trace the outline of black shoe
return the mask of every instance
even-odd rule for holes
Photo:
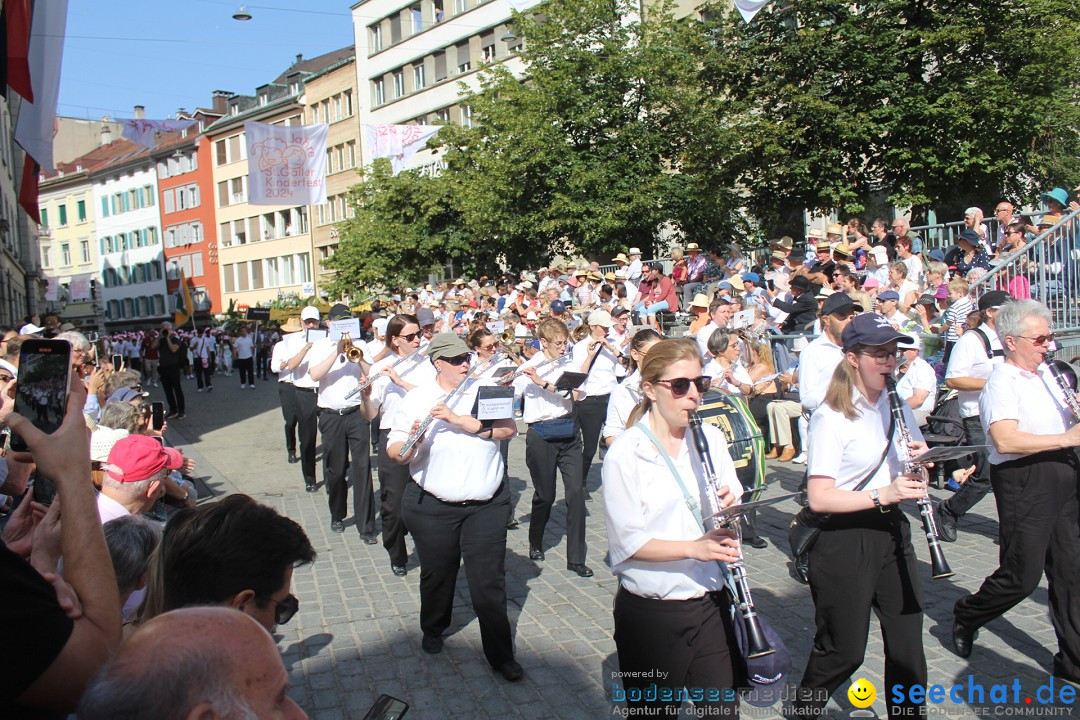
[[[291,464],[295,464],[299,462],[299,458],[294,451],[288,454],[288,462]]]
[[[798,581],[805,585],[808,585],[808,554],[804,553],[795,557],[793,560],[793,566],[795,577]]]
[[[529,553],[529,559],[536,561],[543,561],[545,558],[544,551],[539,548],[531,547]]]
[[[442,637],[426,635],[425,633],[422,640],[422,649],[427,653],[432,654],[436,654],[442,651],[443,647],[443,641]]]
[[[506,528],[510,530],[519,528],[519,524],[517,520],[512,518],[507,521]]]
[[[806,490],[798,492],[800,493],[795,499],[800,506],[805,507],[808,505],[808,498]]]
[[[391,564],[391,569],[394,575],[399,577],[403,577],[407,575],[407,569],[404,565],[399,565]]]
[[[954,618],[952,630],[952,637],[954,649],[957,655],[962,658],[967,658],[971,655],[973,648],[973,643],[979,631],[970,629],[963,625]]]
[[[763,538],[759,536],[755,536],[755,537],[743,540],[748,545],[756,549],[763,549],[768,547],[768,542]]]
[[[331,526],[331,531],[337,533],[344,533],[344,525],[343,521],[332,521]]]
[[[496,669],[495,670],[503,675],[506,680],[511,682],[515,682],[519,680],[523,677],[523,668],[514,660],[509,660]]]
[[[178,413],[173,412],[173,413],[168,414],[165,419],[176,419],[180,417]]]
[[[583,563],[567,563],[567,569],[574,572],[579,576],[584,578],[593,577],[594,573],[588,566]]]
[[[955,542],[957,538],[957,519],[943,504],[943,502],[939,502],[934,505],[934,512],[938,530],[938,539],[943,542]]]
[[[376,534],[366,534],[362,533],[361,535],[363,542],[367,545],[373,545],[378,543],[378,539]]]
[[[305,488],[308,493],[313,493],[317,492],[317,487],[316,483],[313,482],[305,484]]]

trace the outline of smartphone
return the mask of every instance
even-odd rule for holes
[[[118,354],[111,355],[111,361],[114,371],[119,371],[123,363],[123,356]]]
[[[150,436],[155,440],[164,448],[164,438],[160,436]]]
[[[57,491],[55,484],[50,480],[39,472],[35,471],[32,480],[32,492],[31,496],[33,501],[41,504],[47,507],[52,503],[56,495]]]
[[[164,422],[164,403],[159,401],[151,402],[152,424],[153,429],[159,431],[163,428]]]
[[[68,392],[71,380],[71,345],[67,340],[44,339],[33,339],[24,341],[21,347],[19,365],[19,378],[16,383],[16,389],[14,409],[44,433],[51,434],[59,428],[65,416]],[[12,450],[25,452],[29,449],[21,437],[12,433]]]
[[[408,704],[401,700],[382,693],[362,720],[400,720],[406,713],[409,708]]]

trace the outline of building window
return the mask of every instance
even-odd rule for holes
[[[482,46],[482,61],[489,64],[495,62],[496,58],[495,44]]]
[[[62,227],[66,226],[68,224],[67,219],[67,209],[66,204],[62,204],[58,206],[58,210],[59,226]]]
[[[385,103],[385,86],[384,81],[381,77],[373,82],[373,104],[377,106]]]
[[[414,90],[419,90],[425,88],[425,68],[423,64],[414,66],[413,70]]]
[[[50,247],[41,247],[42,263],[42,267],[51,267],[50,252]]]
[[[444,19],[444,12],[442,2],[436,2],[433,4],[434,18],[434,23],[441,23]]]
[[[71,260],[70,243],[63,243],[61,246],[62,266],[71,266]]]
[[[417,34],[423,31],[422,13],[420,5],[415,5],[409,8],[411,18],[412,28],[412,34]]]
[[[353,99],[353,91],[350,89],[343,92],[343,100],[345,113],[345,117],[350,117],[354,114]]]
[[[435,82],[439,82],[446,79],[448,75],[447,70],[447,60],[445,51],[439,51],[434,54],[434,66]]]
[[[450,119],[450,112],[448,108],[444,108],[436,111],[436,117],[439,122],[449,123]]]
[[[89,239],[80,239],[80,251],[81,263],[85,264],[91,262],[90,249],[90,244]]]
[[[457,71],[459,74],[471,71],[471,61],[468,41],[455,46],[456,53]]]
[[[455,0],[455,13],[458,14],[464,13],[468,8],[468,0]]]
[[[40,211],[40,226],[45,229],[49,229],[48,217],[48,213],[47,209],[42,208]]]
[[[394,98],[399,98],[405,95],[404,72],[399,70],[393,73],[394,93]]]
[[[461,113],[461,125],[464,127],[471,128],[474,124],[472,118],[472,109],[470,105],[462,105],[460,109]]]
[[[86,200],[77,200],[77,214],[78,222],[81,223],[86,222],[87,218],[86,207]]]
[[[369,27],[372,52],[380,52],[383,48],[383,36],[381,23]]]
[[[223,270],[224,292],[231,293],[235,291],[235,267],[233,264],[223,265]]]

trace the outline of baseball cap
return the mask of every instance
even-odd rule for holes
[[[562,313],[566,311],[566,307],[565,303],[559,300],[556,300],[551,303],[550,307],[551,313]]]
[[[431,310],[427,308],[421,308],[416,311],[416,316],[420,326],[422,327],[435,324],[435,317]]]
[[[178,469],[183,465],[183,454],[172,448],[165,448],[154,438],[144,435],[129,435],[117,440],[108,455],[106,469],[110,477],[119,482],[138,482],[152,477],[165,468]]]
[[[454,333],[438,333],[432,339],[427,348],[426,354],[433,360],[461,356],[470,352],[463,339],[458,335]]]
[[[943,283],[937,287],[933,297],[936,299],[946,299],[949,297],[948,292],[948,287]]]
[[[854,302],[850,297],[843,293],[835,293],[826,298],[822,306],[821,313],[825,315],[863,309],[860,304]]]
[[[589,313],[587,322],[589,326],[597,325],[608,328],[613,327],[612,316],[607,311],[601,310],[596,310]]]
[[[118,388],[107,400],[107,403],[126,403],[133,399],[140,397],[144,398],[149,397],[149,393],[145,392],[140,392],[128,387]]]
[[[1006,291],[998,290],[992,290],[984,294],[979,298],[977,308],[980,312],[989,309],[995,309],[1008,302],[1014,300]]]
[[[927,253],[928,258],[933,261],[944,262],[945,260],[945,256],[944,251],[940,248],[934,248]]]
[[[321,315],[318,309],[313,306],[306,306],[301,313],[301,320],[317,320],[321,319]]]
[[[330,308],[328,315],[329,319],[333,320],[346,319],[351,318],[351,309],[346,305],[341,303],[337,303]]]
[[[747,282],[755,284],[759,283],[761,279],[759,275],[753,272],[750,272],[743,275],[742,280],[745,284]]]
[[[622,306],[617,306],[611,311],[611,315],[613,318],[620,317],[629,313],[628,309]]]
[[[887,290],[878,294],[878,300],[883,301],[893,300],[894,301],[899,301],[900,298],[898,292],[891,290]]]
[[[19,333],[21,335],[33,335],[44,331],[45,328],[36,325],[32,323],[27,323],[20,328]]]
[[[786,687],[785,678],[791,667],[791,659],[790,654],[782,640],[772,627],[766,623],[761,624],[765,639],[774,652],[769,654],[756,657],[749,657],[749,641],[745,623],[737,617],[733,624],[740,655],[745,665],[745,676],[749,690],[743,693],[742,699],[754,707],[768,707],[779,701]]]
[[[879,346],[903,339],[905,335],[895,330],[885,317],[872,313],[855,316],[844,329],[842,335],[842,344],[845,352],[856,345]]]
[[[898,349],[912,349],[921,350],[921,342],[918,336],[914,334],[908,333],[903,336],[898,342]]]

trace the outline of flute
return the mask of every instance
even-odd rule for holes
[[[730,564],[730,570],[738,597],[737,599],[746,631],[748,644],[747,656],[752,658],[771,654],[776,651],[769,644],[757,614],[751,594],[741,547],[741,533],[736,520],[730,522],[740,543],[738,560]],[[703,430],[701,416],[696,412],[690,411],[689,416],[690,428],[694,444],[706,476],[707,496],[709,500],[711,515],[711,522],[715,529],[727,526],[729,523],[716,516],[721,512],[718,503],[719,482],[711,457],[708,442]]]
[[[902,401],[897,392],[895,380],[890,373],[884,376],[891,411],[894,416],[899,437],[899,446],[896,454],[903,464],[903,471],[905,475],[922,477],[923,465],[911,457],[909,445],[912,439],[908,426],[903,414]],[[932,567],[931,578],[936,580],[949,577],[955,574],[948,565],[940,544],[938,528],[930,498],[925,494],[917,501],[928,545]]]
[[[381,375],[377,373],[371,375],[363,380],[357,387],[345,395],[345,400],[349,399],[358,393],[363,391],[376,381]],[[387,367],[395,368],[399,365],[415,357],[421,351],[418,349],[408,355],[400,358]]]
[[[504,386],[509,385],[517,378],[524,374],[524,370],[517,370],[515,372],[497,380],[495,384]],[[550,364],[560,361],[567,357],[567,355],[560,355],[556,357],[548,359],[540,363],[533,367],[538,371],[542,368]]]

